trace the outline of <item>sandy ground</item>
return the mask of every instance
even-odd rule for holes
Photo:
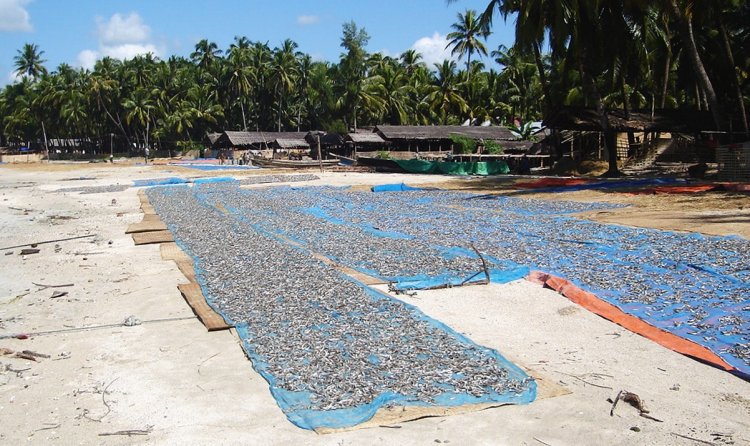
[[[130,183],[133,179],[183,175],[184,168],[84,164],[42,167],[0,166],[0,247],[85,235],[93,237],[39,245],[41,253],[20,257],[20,248],[0,250],[0,347],[50,354],[36,362],[0,355],[0,444],[437,444],[687,444],[750,444],[750,383],[672,352],[584,310],[555,293],[524,281],[417,293],[416,297],[400,297],[483,345],[491,347],[537,375],[570,391],[567,395],[543,399],[526,406],[507,406],[463,415],[418,420],[392,428],[375,428],[325,435],[299,429],[287,421],[269,393],[266,382],[252,369],[232,331],[208,333],[195,318],[175,287],[186,281],[172,262],[161,261],[157,245],[135,247],[124,229],[142,218],[135,188],[118,193],[88,194],[54,192],[55,188]],[[436,183],[436,177],[343,173],[325,173],[314,184],[360,185],[397,182]],[[624,389],[638,394],[658,422],[641,417],[635,409],[621,402],[612,417],[608,400]],[[746,220],[735,222],[701,222],[706,232],[747,234]],[[698,209],[692,204],[682,213],[734,210],[722,199]],[[26,339],[7,339],[7,334],[51,332]],[[148,435],[106,435],[128,430],[148,430]],[[130,328],[121,324],[131,314],[143,322]],[[53,291],[66,291],[70,294],[51,300]],[[44,289],[43,285],[75,284],[70,287]],[[679,200],[668,211],[679,215]],[[592,192],[578,199],[600,199]]]

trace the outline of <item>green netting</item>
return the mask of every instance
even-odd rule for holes
[[[502,174],[508,174],[510,170],[506,162],[502,160],[486,162],[443,162],[419,160],[394,160],[400,167],[408,172],[414,173],[437,174],[460,175],[478,175],[482,176]]]

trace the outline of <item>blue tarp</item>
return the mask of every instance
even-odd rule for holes
[[[420,188],[412,187],[407,185],[404,183],[398,183],[394,184],[377,185],[372,187],[371,190],[373,192],[379,192],[410,191],[423,190]]]
[[[512,197],[482,196],[446,191],[411,191],[368,199],[366,192],[347,192],[325,188],[309,188],[293,191],[279,189],[261,192],[271,199],[314,203],[321,222],[311,221],[307,227],[287,229],[283,234],[349,267],[394,283],[394,289],[418,289],[459,283],[481,272],[450,263],[451,254],[444,246],[474,240],[488,259],[493,277],[502,271],[509,280],[518,278],[529,269],[541,270],[563,278],[657,327],[707,347],[743,373],[750,373],[750,306],[750,241],[735,237],[714,237],[604,224],[568,217],[571,213],[616,207],[617,205],[519,199]],[[327,224],[337,224],[335,231],[368,246],[367,237],[373,237],[373,245],[387,246],[387,254],[375,260],[382,252],[363,257],[333,245],[326,239]],[[411,258],[426,257],[418,264],[445,264],[445,269],[426,275],[411,269],[411,262],[402,260],[407,255]],[[645,181],[618,182],[621,186],[645,183]],[[466,251],[463,258],[474,258],[473,253]],[[392,243],[377,239],[395,239]]]
[[[471,392],[443,384],[439,386],[446,391],[427,402],[418,395],[419,388],[406,388],[403,394],[391,391],[381,392],[369,403],[349,408],[330,410],[311,409],[311,395],[307,392],[286,390],[278,385],[279,379],[264,356],[258,353],[255,342],[256,337],[267,330],[263,324],[251,324],[242,320],[233,320],[215,300],[211,288],[205,278],[202,259],[193,252],[190,245],[180,238],[180,228],[170,226],[177,242],[195,261],[197,279],[209,304],[237,328],[243,347],[252,361],[254,367],[269,383],[271,392],[288,419],[296,425],[306,429],[350,427],[370,419],[379,408],[394,404],[408,406],[458,406],[483,403],[498,404],[512,403],[519,404],[529,403],[536,398],[536,384],[519,368],[504,358],[495,350],[480,346],[440,322],[425,315],[416,308],[378,292],[347,276],[340,275],[341,280],[359,287],[376,312],[385,311],[385,301],[406,309],[408,317],[417,319],[431,328],[419,339],[428,341],[436,336],[435,345],[445,345],[446,339],[457,342],[466,355],[479,355],[490,360],[481,368],[497,365],[508,374],[501,379],[510,379],[524,384],[520,390],[499,392],[488,386],[478,393],[476,389]],[[246,197],[254,195],[234,187],[234,183],[200,185],[194,188],[163,188],[149,190],[149,196],[159,211],[159,195],[181,194],[179,199],[186,200],[185,191],[205,209],[221,207],[230,213],[217,224],[224,224],[258,238],[268,237],[295,250],[311,254],[309,247],[295,243],[275,229],[273,223],[285,220],[280,203],[245,201]],[[336,320],[342,316],[337,309],[315,306],[312,310],[319,314],[324,311],[330,320]],[[388,321],[388,332],[397,331],[405,314],[400,313]],[[372,330],[386,328],[378,325],[367,325],[369,330],[355,332],[380,339],[385,333],[376,333]],[[326,218],[325,211],[312,207],[298,211],[320,219]],[[372,369],[368,373],[377,372],[378,357],[371,357]],[[315,329],[327,333],[325,326],[316,326]],[[279,305],[283,305],[285,296],[278,296]],[[390,236],[385,233],[377,234],[373,231],[372,236]],[[434,350],[430,355],[441,355],[440,350]],[[299,359],[304,359],[305,352],[299,351]],[[365,316],[349,316],[358,319]],[[269,223],[268,227],[258,222]],[[414,361],[421,360],[418,354]],[[315,377],[301,377],[314,380]],[[298,299],[298,295],[288,297]],[[163,216],[168,225],[169,219]],[[295,305],[305,304],[297,301]]]

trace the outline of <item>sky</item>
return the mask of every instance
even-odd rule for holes
[[[217,43],[220,49],[226,50],[236,36],[245,36],[252,41],[268,42],[271,47],[279,46],[284,39],[290,38],[299,44],[299,50],[309,54],[316,60],[337,61],[342,51],[340,44],[343,23],[353,21],[371,36],[366,50],[396,56],[411,48],[419,50],[430,65],[451,57],[445,36],[451,31],[451,24],[457,21],[457,14],[468,9],[483,11],[489,0],[458,0],[450,3],[445,0],[216,0],[212,2],[189,0],[0,0],[0,86],[15,81],[13,60],[25,43],[37,44],[44,53],[45,67],[52,72],[61,62],[76,67],[91,68],[98,58],[109,56],[122,59],[149,52],[163,59],[172,55],[189,56],[197,42],[204,38]],[[513,21],[506,23],[496,16],[493,33],[485,42],[490,52],[501,44],[511,45],[513,41]],[[489,58],[485,58],[486,67],[500,68]]]

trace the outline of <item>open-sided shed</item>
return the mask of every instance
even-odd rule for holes
[[[389,143],[391,150],[410,151],[451,151],[453,143],[451,135],[459,135],[471,138],[476,140],[495,141],[504,146],[503,142],[517,141],[517,136],[504,127],[490,126],[407,126],[378,125],[373,131]]]

